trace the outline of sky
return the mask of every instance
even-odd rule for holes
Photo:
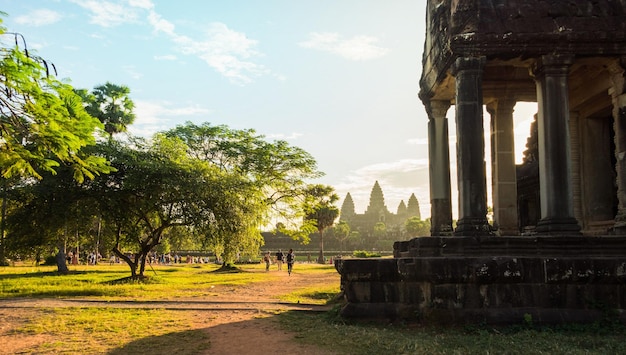
[[[412,0],[228,0],[0,0],[0,10],[6,13],[3,22],[8,31],[23,34],[28,48],[55,65],[58,78],[69,81],[75,88],[91,89],[106,82],[129,86],[137,120],[128,128],[131,134],[147,137],[189,121],[198,124],[226,125],[234,129],[253,129],[269,141],[284,140],[311,153],[324,177],[309,182],[331,185],[340,197],[338,208],[349,191],[354,201],[357,214],[366,210],[374,182],[379,181],[388,209],[395,213],[401,200],[407,203],[411,194],[415,194],[420,204],[422,219],[430,216],[428,171],[427,116],[418,95],[425,30],[425,2]],[[533,109],[516,105],[516,152],[523,150]],[[456,216],[456,187],[454,113],[453,108],[447,113],[450,120],[453,212]],[[6,35],[2,42],[10,45],[15,38]]]

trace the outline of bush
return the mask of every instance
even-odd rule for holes
[[[370,252],[363,250],[356,250],[353,252],[353,256],[359,258],[368,258],[381,257],[381,254],[379,253],[374,252]]]
[[[56,265],[56,259],[54,255],[50,255],[45,257],[43,265]]]

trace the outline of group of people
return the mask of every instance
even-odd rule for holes
[[[288,274],[290,275],[293,269],[293,265],[295,261],[295,255],[293,249],[289,249],[289,253],[285,254],[279,249],[275,255],[275,260],[279,271],[281,271],[283,263],[286,262],[287,266]],[[266,265],[266,271],[269,271],[270,265],[272,261],[271,252],[267,251],[263,259]]]

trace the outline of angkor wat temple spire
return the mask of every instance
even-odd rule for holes
[[[389,213],[387,208],[385,204],[384,197],[383,193],[378,181],[376,181],[371,191],[369,204],[365,213],[366,214],[379,214],[382,212]]]
[[[340,217],[343,219],[347,219],[355,215],[355,205],[350,193],[348,192],[342,204],[342,206],[340,212]]]
[[[416,197],[414,193],[412,193],[408,201],[407,211],[408,217],[415,217],[415,216],[421,219],[421,216],[419,202]]]
[[[400,204],[398,205],[397,212],[396,214],[400,216],[405,216],[407,213],[407,207],[404,201],[405,200],[401,200]]]

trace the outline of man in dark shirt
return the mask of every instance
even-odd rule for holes
[[[291,248],[286,256],[286,260],[288,267],[288,271],[289,275],[291,274],[294,262],[295,262],[295,255],[292,248]]]

